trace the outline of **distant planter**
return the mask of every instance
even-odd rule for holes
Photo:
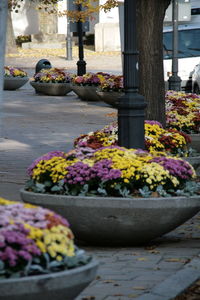
[[[192,140],[191,144],[192,149],[193,148],[200,153],[200,134],[191,134],[188,136],[190,136]]]
[[[14,90],[18,89],[27,83],[29,79],[28,77],[12,77],[4,76],[4,90]]]
[[[5,279],[0,280],[0,299],[5,300],[25,300],[29,299],[34,300],[47,300],[51,299],[62,300],[72,300],[78,296],[82,291],[95,277],[98,265],[97,261],[94,259],[86,265],[73,269],[60,272],[43,275],[32,276],[28,277]]]
[[[52,96],[63,96],[72,91],[71,84],[69,83],[44,83],[31,81],[30,83],[33,88],[34,88],[36,93],[39,93]]]
[[[172,230],[186,221],[196,214],[200,209],[200,196],[184,197],[129,198],[107,197],[66,196],[35,193],[21,190],[21,197],[23,201],[36,205],[40,205],[54,210],[64,216],[68,218],[74,233],[78,238],[91,244],[112,245],[138,245],[143,244]]]
[[[97,93],[97,87],[95,86],[86,85],[82,86],[80,85],[76,85],[72,84],[72,89],[74,92],[81,100],[86,101],[99,101],[100,99],[100,98]]]
[[[101,91],[97,91],[97,93],[101,100],[106,103],[115,108],[117,108],[117,104],[116,104],[119,98],[123,95],[125,94],[122,92],[109,91],[107,92]]]

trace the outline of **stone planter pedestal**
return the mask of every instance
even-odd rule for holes
[[[22,201],[49,208],[53,210],[67,218],[77,239],[85,241],[91,244],[110,245],[137,245],[144,244],[174,229],[195,215],[200,209],[200,196],[188,197],[148,198],[128,198],[106,197],[94,197],[66,196],[35,193],[21,190]]]
[[[4,76],[4,90],[14,90],[18,89],[27,83],[29,79],[28,77],[10,77]]]
[[[31,81],[30,83],[33,88],[34,88],[36,93],[39,93],[52,96],[63,96],[72,91],[71,84],[69,83],[43,83]]]
[[[48,300],[52,299],[61,300],[72,300],[79,295],[86,286],[95,278],[98,265],[97,261],[93,259],[93,260],[86,265],[69,270],[53,273],[43,275],[39,275],[19,278],[7,279],[0,280],[0,300]]]
[[[110,92],[97,91],[97,93],[101,100],[106,103],[115,108],[117,108],[117,104],[116,103],[121,96],[125,94],[122,92],[114,92],[110,91]]]
[[[95,86],[84,86],[72,85],[72,89],[74,92],[81,100],[86,101],[99,101],[100,99],[98,95],[97,94],[97,87]]]
[[[191,144],[190,144],[192,148],[193,148],[200,153],[200,134],[191,134],[188,136],[190,136],[192,140]]]

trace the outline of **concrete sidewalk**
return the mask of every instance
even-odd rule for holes
[[[73,145],[73,139],[81,134],[101,128],[113,120],[112,114],[116,111],[102,102],[87,102],[79,100],[73,92],[64,97],[44,96],[36,94],[28,82],[24,87],[16,91],[4,91],[4,102],[3,106],[0,151],[0,196],[13,200],[20,200],[19,191],[27,178],[26,169],[34,159],[47,152],[54,150],[70,150]],[[80,246],[88,252],[97,257],[100,263],[97,278],[82,293],[76,300],[126,300],[130,299],[145,300],[170,300],[180,293],[200,277],[200,214],[195,217],[172,232],[142,247],[112,248],[91,247],[86,245]],[[30,69],[30,73],[35,71]],[[27,64],[26,67],[32,67]]]

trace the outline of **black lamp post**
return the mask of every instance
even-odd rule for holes
[[[84,75],[86,72],[86,62],[84,60],[83,40],[83,26],[81,21],[79,20],[77,23],[78,41],[79,56],[79,60],[77,62],[77,75],[80,76]],[[80,11],[82,10],[82,8],[81,4],[77,4],[77,10]]]
[[[138,87],[139,83],[138,74],[138,53],[137,49],[136,26],[136,0],[125,0],[124,3],[124,62],[123,70],[124,82],[125,95],[120,98],[118,104],[118,141],[119,145],[128,148],[138,148],[145,149],[144,140],[144,127],[145,113],[146,103],[144,97],[138,93]]]
[[[173,29],[173,33],[172,38],[173,36],[172,47],[172,76],[170,76],[168,81],[169,83],[169,90],[180,91],[181,89],[181,79],[178,75],[178,0],[173,0],[172,3],[172,15]]]

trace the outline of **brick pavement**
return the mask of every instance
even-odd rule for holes
[[[17,91],[4,91],[3,117],[1,130],[0,157],[0,195],[9,199],[20,200],[18,189],[23,186],[26,179],[26,167],[37,157],[51,150],[69,150],[72,146],[73,139],[81,133],[85,133],[102,127],[112,120],[106,115],[115,111],[103,103],[89,103],[81,101],[72,93],[64,97],[55,97],[36,95],[28,83]],[[142,247],[113,248],[93,247],[86,245],[81,245],[81,247],[98,258],[100,264],[97,276],[90,286],[84,290],[77,300],[126,300],[130,299],[145,300],[171,300],[200,277],[200,214],[196,216],[172,232]],[[26,63],[26,67],[32,67]]]

